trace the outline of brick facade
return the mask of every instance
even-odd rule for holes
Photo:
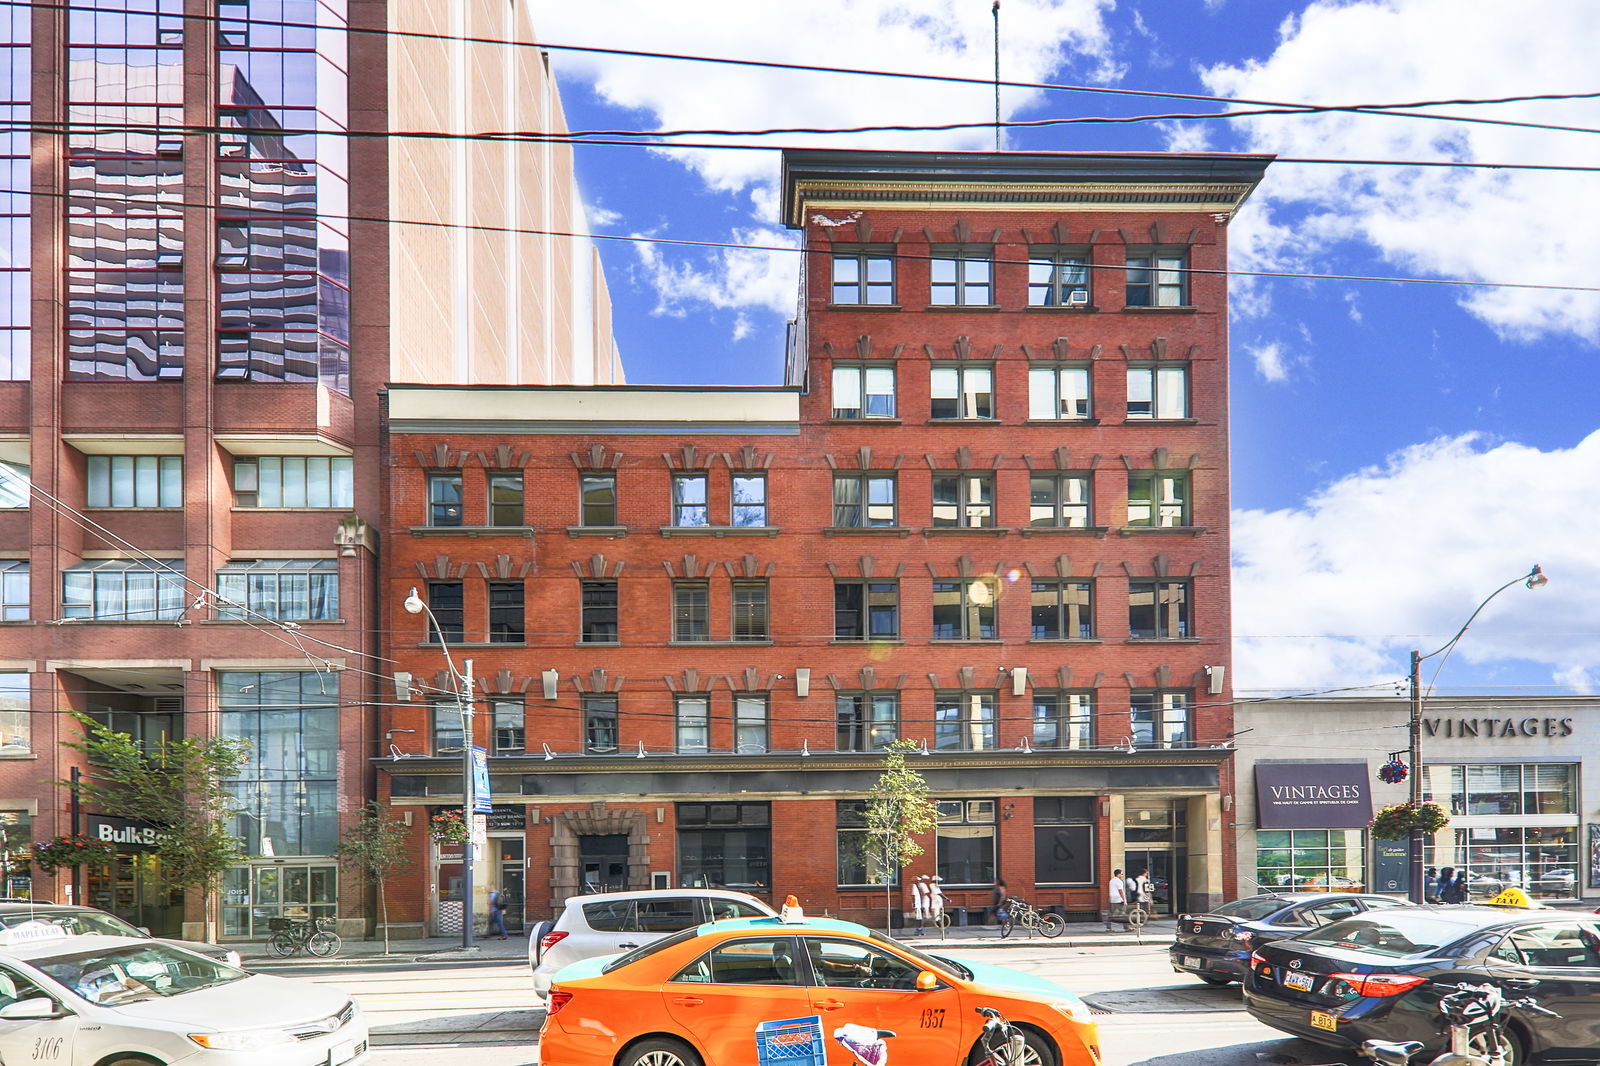
[[[390,389],[383,602],[386,655],[416,683],[382,712],[396,751],[380,765],[379,793],[402,810],[460,803],[459,758],[436,750],[428,698],[450,692],[439,650],[400,605],[410,587],[460,581],[464,623],[452,653],[475,660],[478,743],[489,746],[496,804],[526,812],[526,828],[497,835],[525,850],[525,885],[487,879],[524,896],[527,918],[544,917],[573,890],[571,850],[600,859],[601,836],[641,815],[621,877],[637,889],[653,873],[674,884],[738,867],[757,892],[858,918],[882,913],[882,888],[840,886],[837,803],[863,799],[882,761],[839,735],[837,695],[895,695],[898,735],[929,747],[911,763],[975,825],[949,828],[903,875],[945,873],[953,905],[987,908],[997,873],[1015,894],[1080,915],[1095,912],[1112,867],[1167,862],[1176,906],[1199,906],[1234,893],[1234,862],[1221,811],[1232,790],[1230,754],[1226,224],[1267,163],[1263,157],[982,156],[796,151],[785,158],[785,222],[805,232],[804,298],[785,386],[771,389]],[[896,586],[899,630],[889,639],[849,639],[838,630],[836,586],[856,581]],[[1088,250],[1086,302],[1030,307],[1030,262],[1049,251]],[[421,864],[401,891],[404,924],[432,924],[459,868],[428,859],[424,816],[413,822]],[[835,257],[890,259],[894,290],[886,303],[834,302]],[[1037,478],[1090,477],[1088,520],[1052,527],[1033,509]],[[1029,588],[1065,581],[1092,586],[1091,630],[1055,632]],[[1038,418],[1029,391],[1047,370],[1087,372],[1088,411]],[[1092,728],[1077,743],[1054,743],[1042,696],[1092,693]],[[615,582],[617,640],[585,642],[581,630],[583,582]],[[834,365],[892,371],[893,409],[853,407]],[[527,629],[520,640],[489,639],[489,583],[521,587]],[[526,507],[518,529],[489,524],[488,476],[521,473]],[[428,475],[461,476],[460,526],[430,524]],[[733,600],[765,585],[770,606],[766,635],[735,640]],[[837,482],[893,481],[893,512],[855,512]],[[1065,810],[1095,857],[1035,854]],[[616,516],[584,516],[579,485],[586,474],[615,478]],[[486,718],[495,695],[525,701],[525,734],[496,736]],[[733,514],[733,478],[765,476],[767,515]],[[585,733],[585,699],[616,698],[616,743]],[[763,698],[769,725],[763,742],[735,732],[738,697]],[[1148,277],[1151,306],[1126,306],[1135,256],[1167,256]],[[674,510],[674,477],[704,477],[706,513]],[[673,825],[710,804],[747,825],[705,832]],[[769,849],[770,863],[738,864],[685,851],[702,847]],[[942,306],[949,270],[967,270],[977,304]],[[1157,390],[1182,382],[1172,408],[1146,402],[1136,383],[1162,374]],[[676,713],[684,697],[709,700],[708,734]],[[1129,501],[1148,476],[1171,483],[1176,500]],[[708,631],[674,630],[701,618],[687,584],[706,587]],[[606,833],[567,833],[607,811]],[[953,376],[961,382],[953,418],[942,388]],[[1162,603],[1136,614],[1133,599],[1154,594]],[[1134,703],[1164,708],[1135,722]]]

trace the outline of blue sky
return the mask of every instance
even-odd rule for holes
[[[1444,644],[1487,593],[1539,562],[1552,578],[1539,592],[1513,586],[1482,614],[1438,678],[1439,692],[1593,694],[1600,685],[1600,573],[1593,529],[1600,516],[1600,293],[1533,288],[1236,277],[1232,329],[1236,679],[1244,691],[1313,691],[1403,678],[1406,650]],[[1007,150],[1261,150],[1334,163],[1279,163],[1231,228],[1234,269],[1600,288],[1600,175],[1580,172],[1366,165],[1363,160],[1600,166],[1600,135],[1506,124],[1600,128],[1600,101],[1566,100],[1414,108],[1410,117],[1340,112],[1007,129]],[[1292,3],[1269,0],[1002,0],[1002,75],[1010,80],[1326,105],[1383,104],[1599,91],[1600,18],[1571,0],[1504,5],[1446,0]],[[700,0],[690,8],[645,0],[536,1],[533,21],[547,43],[988,78],[993,64],[990,0],[809,0]],[[983,122],[994,114],[989,87],[554,52],[570,129],[736,129]],[[772,384],[781,382],[783,327],[795,308],[795,255],[755,250],[695,250],[641,240],[600,243],[630,382]],[[588,147],[577,149],[580,183],[594,233],[770,246],[795,243],[776,223],[777,152]],[[1249,110],[1242,105],[1007,88],[1001,100],[1006,120]],[[770,137],[769,143],[871,147],[989,149],[993,130]]]

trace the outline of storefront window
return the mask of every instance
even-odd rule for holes
[[[1453,816],[1506,815],[1576,815],[1576,768],[1569,764],[1511,764],[1428,765],[1425,769],[1425,799],[1446,807]]]
[[[1335,891],[1356,891],[1365,889],[1364,832],[1358,829],[1335,829],[1331,830],[1261,830],[1257,832],[1257,886],[1262,890]]]
[[[27,755],[31,752],[30,697],[29,691],[30,675],[24,672],[2,672],[0,676],[0,755]]]
[[[996,805],[993,799],[969,800],[942,800],[937,801],[939,823],[936,838],[938,875],[946,885],[988,885],[994,882],[996,862]]]
[[[1429,866],[1465,869],[1470,899],[1487,899],[1512,886],[1542,899],[1570,899],[1580,897],[1583,889],[1582,869],[1579,864],[1578,827],[1473,826],[1456,828],[1443,836],[1453,844],[1428,848],[1426,861]]]
[[[882,886],[886,883],[899,884],[900,871],[896,866],[886,871],[874,843],[874,838],[867,828],[866,801],[839,801],[836,805],[837,867],[837,883],[841,887]]]
[[[722,887],[764,893],[770,889],[770,805],[765,803],[685,803],[677,807],[679,874],[679,885],[686,887]]]
[[[275,857],[331,854],[337,843],[336,766],[338,746],[338,680],[315,671],[260,673],[225,672],[220,674],[222,735],[251,740],[251,759],[232,786],[243,810],[235,820],[235,832],[243,839],[246,855]]]
[[[1094,881],[1093,829],[1095,818],[1093,797],[1039,797],[1034,800],[1035,827],[1034,831],[1035,879],[1038,884],[1088,884]]]
[[[32,817],[27,810],[0,810],[0,887],[6,896],[13,898],[31,898],[31,880],[28,860],[31,854],[32,832],[31,825]]]

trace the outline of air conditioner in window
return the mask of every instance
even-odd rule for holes
[[[1073,289],[1068,294],[1067,302],[1068,306],[1088,305],[1089,301],[1089,294],[1087,289]]]

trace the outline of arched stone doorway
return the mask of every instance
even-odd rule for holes
[[[648,849],[649,837],[644,813],[636,810],[612,810],[604,803],[596,803],[591,808],[564,812],[555,815],[551,824],[552,861],[550,882],[552,895],[550,906],[554,912],[569,898],[582,890],[582,837],[626,835],[628,847],[627,862],[629,888],[648,888]]]

